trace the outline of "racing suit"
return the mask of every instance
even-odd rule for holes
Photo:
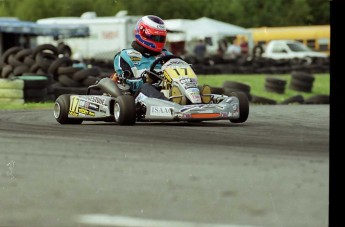
[[[146,79],[141,75],[144,71],[149,69],[152,63],[159,57],[166,55],[172,55],[172,53],[165,49],[160,53],[157,53],[149,50],[141,46],[134,40],[132,43],[132,48],[124,49],[117,53],[114,58],[114,66],[115,72],[114,76],[117,76],[122,79],[126,79],[126,83],[130,86],[131,92],[136,95],[140,92],[149,97],[161,98],[167,100],[165,96],[156,89],[152,84],[158,81],[151,77],[152,81],[146,84]],[[161,67],[161,65],[157,63],[156,69]]]

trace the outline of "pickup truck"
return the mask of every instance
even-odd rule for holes
[[[325,61],[328,57],[328,55],[327,54],[314,51],[300,42],[292,40],[273,40],[268,43],[263,51],[262,56],[263,58],[267,58],[277,60],[287,59],[302,60],[304,63],[309,64],[315,61],[321,62]]]

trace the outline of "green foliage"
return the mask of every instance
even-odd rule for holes
[[[329,1],[323,0],[220,0],[136,0],[43,0],[0,0],[0,17],[17,17],[23,20],[37,21],[37,19],[44,18],[62,16],[78,16],[87,11],[95,11],[98,16],[110,16],[114,15],[121,10],[127,10],[130,15],[143,15],[152,14],[157,15],[165,19],[181,18],[188,19],[196,19],[204,16],[245,27],[274,26],[308,25],[311,24],[330,24],[330,10]]]
[[[306,24],[308,20],[310,13],[309,7],[306,0],[269,0],[271,1],[263,0],[247,0],[237,1],[233,1],[230,9],[233,13],[235,17],[238,21],[236,24],[246,27],[274,26],[302,25]]]
[[[100,16],[107,16],[114,15],[120,10],[124,8],[118,1],[110,0],[45,0],[2,0],[0,3],[0,16],[7,16],[17,17],[22,20],[35,21],[42,18],[54,17],[65,16],[63,17],[76,16],[81,16],[81,14],[88,11],[92,11],[96,12]]]
[[[312,16],[311,21],[308,23],[313,24],[321,24],[319,25],[325,24],[329,24],[330,20],[330,0],[329,1],[323,0],[307,0],[308,3],[310,8],[311,8]]]

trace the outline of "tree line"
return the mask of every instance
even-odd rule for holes
[[[322,25],[323,24],[330,24],[330,1],[324,0],[163,0],[63,0],[0,0],[0,17],[15,17],[22,20],[35,21],[42,18],[57,17],[81,16],[82,12],[93,11],[99,16],[114,16],[119,10],[127,10],[128,15],[143,15],[152,14],[157,15],[164,19],[196,19],[204,16],[247,28],[253,27],[270,26]]]

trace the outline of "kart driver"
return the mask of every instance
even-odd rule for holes
[[[132,48],[124,49],[117,53],[114,58],[114,66],[115,72],[111,77],[112,81],[125,80],[130,87],[132,94],[138,94],[139,91],[148,96],[167,100],[166,97],[153,86],[159,79],[152,75],[144,77],[143,72],[149,69],[152,63],[158,58],[165,55],[171,55],[173,54],[164,48],[167,32],[164,22],[160,17],[152,15],[147,15],[138,20],[134,30],[135,40],[131,43]],[[161,65],[157,63],[157,68],[161,68]]]

